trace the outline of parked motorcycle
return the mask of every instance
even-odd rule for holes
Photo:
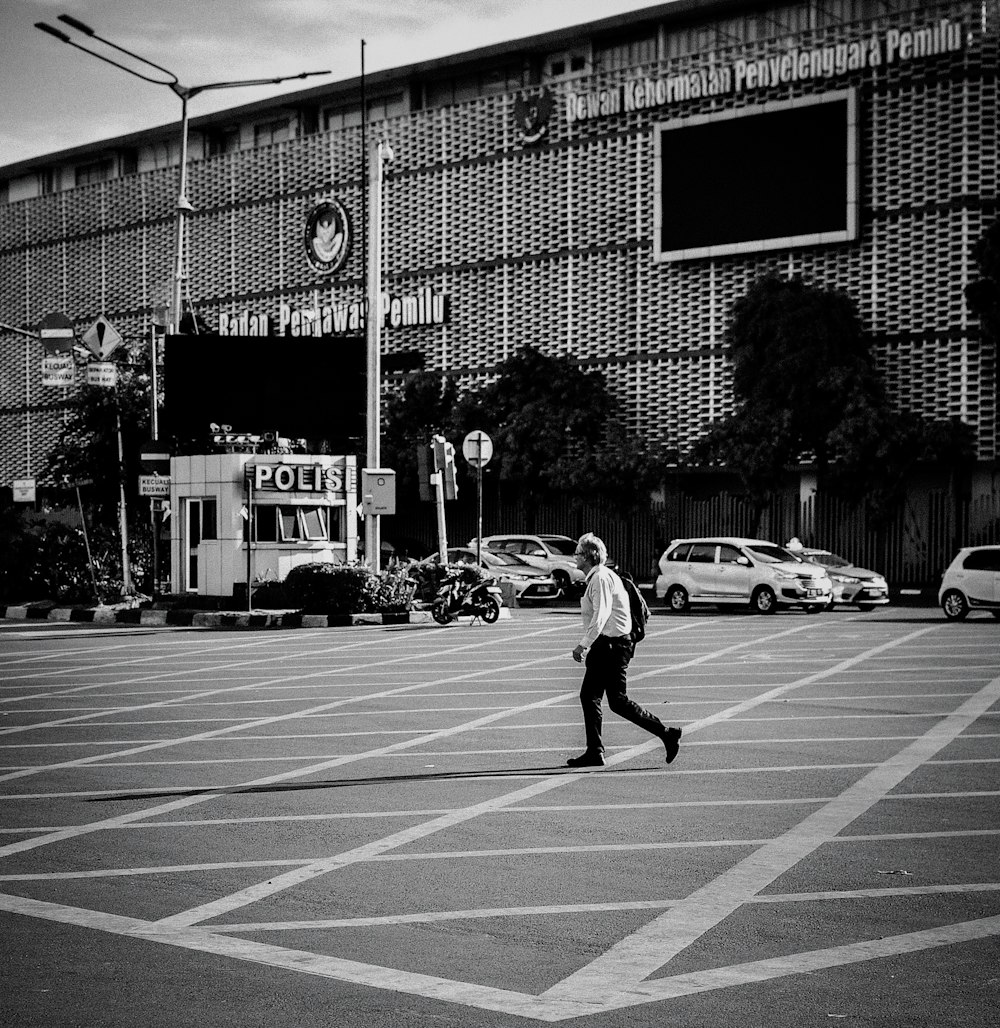
[[[474,582],[464,581],[461,573],[447,573],[431,608],[432,617],[438,624],[447,625],[461,616],[470,616],[477,617],[490,625],[499,619],[502,602],[502,594],[499,586],[489,580]]]

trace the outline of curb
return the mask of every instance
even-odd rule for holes
[[[0,619],[62,621],[114,625],[130,625],[160,627],[188,627],[234,629],[272,629],[349,627],[359,625],[380,625],[433,624],[429,610],[390,614],[313,615],[299,613],[235,612],[210,612],[189,610],[125,609],[101,608],[60,608],[44,605],[0,606]],[[501,610],[501,616],[510,617],[509,611]]]

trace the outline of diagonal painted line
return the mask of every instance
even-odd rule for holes
[[[523,707],[507,709],[452,728],[439,730],[373,750],[341,756],[240,784],[234,788],[252,788],[300,778],[358,761],[413,748],[434,740],[457,734],[477,725],[517,715],[523,711],[564,701],[570,694],[561,694]],[[209,791],[185,797],[160,805],[88,824],[70,827],[31,839],[26,839],[0,847],[0,858],[42,846],[64,841],[97,831],[116,828],[144,818],[174,811],[220,798],[220,791]],[[345,698],[313,709],[325,709],[380,696],[395,695],[426,687],[427,682],[367,696]],[[496,672],[495,667],[436,681],[465,681]],[[547,657],[508,666],[508,671],[543,665],[559,658]],[[103,759],[107,754],[55,766],[79,766]],[[266,723],[301,716],[302,711],[253,723]],[[226,734],[224,729],[194,737],[202,738]],[[136,752],[160,748],[159,743],[128,752]],[[190,739],[165,741],[162,745],[176,745]],[[244,730],[247,724],[233,726],[232,730]]]
[[[627,991],[617,994],[606,1009],[620,1009],[628,1006],[672,999],[734,986],[753,984],[795,974],[805,974],[840,966],[946,946],[950,946],[1000,936],[1000,916],[991,916],[913,932],[779,957],[687,973],[634,986]]]
[[[1000,935],[1000,915],[868,941],[694,972],[644,984],[618,995],[613,1007],[606,1003],[599,1006],[583,997],[554,1000],[545,994],[538,996],[357,962],[228,936],[197,928],[170,928],[132,918],[0,894],[0,910],[33,917],[255,963],[265,966],[552,1023],[621,1008],[765,981],[780,977],[989,938]]]
[[[190,925],[222,916],[226,913],[298,885],[313,878],[361,861],[370,861],[396,848],[488,813],[493,813],[521,801],[561,787],[579,776],[574,774],[567,774],[546,781],[535,783],[489,801],[453,812],[349,851],[326,858],[200,907],[174,915],[162,923],[177,925]],[[607,765],[619,764],[662,744],[657,738],[651,742],[632,747],[607,759]],[[683,664],[697,663],[751,644],[753,640],[746,640]],[[807,679],[769,691],[764,697],[790,690],[817,677],[811,676]],[[551,698],[523,709],[550,705],[564,701],[569,694]],[[798,633],[810,625],[778,632],[767,639]],[[763,700],[759,698],[729,709],[738,712]],[[868,654],[861,654],[843,664],[848,664],[864,659]],[[728,717],[728,712],[722,712],[718,718]]]
[[[604,996],[610,1008],[619,1005],[620,996],[638,987],[644,980],[819,847],[830,840],[949,743],[1000,698],[1000,678],[995,679],[897,755],[879,765],[829,803],[691,895],[549,991],[555,999],[564,995],[585,996],[597,1003]]]
[[[0,729],[0,736],[68,725],[114,715],[150,709],[160,709],[214,696],[229,696],[244,691],[290,681],[301,681],[341,672],[349,669],[329,669],[302,676],[283,676],[268,681],[254,682],[242,685],[193,693],[184,693],[170,699],[121,707],[102,708],[85,714],[44,722],[37,722]],[[255,666],[273,657],[264,657],[253,660],[245,660],[224,664],[213,664],[194,669],[183,667],[173,671],[127,679],[115,686],[142,684],[187,677],[208,672],[215,673],[222,671]],[[356,642],[331,648],[320,653],[337,653],[364,647],[365,642]],[[103,686],[84,686],[65,692],[55,692],[20,699],[49,698]],[[365,663],[358,668],[374,666]]]
[[[239,731],[295,719],[366,700],[415,691],[437,683],[419,682],[398,689],[372,694],[361,693],[312,707],[264,718],[251,718],[225,727],[175,739],[160,740],[129,749],[47,765],[41,765],[0,776],[0,782],[56,770],[89,765],[98,762],[215,738]],[[301,682],[305,680],[345,674],[359,668],[382,667],[410,660],[408,656],[347,667],[320,670],[307,675],[291,675],[229,688],[194,694],[187,694],[167,700],[125,708],[117,708],[103,712],[103,716],[136,710],[155,709],[179,705],[209,696],[221,694],[231,695],[289,681]],[[0,730],[0,735],[36,728],[49,728],[102,716],[102,711],[47,723]],[[488,644],[478,643],[458,646],[442,653],[465,652]],[[458,680],[480,676],[496,669],[462,675]],[[556,660],[554,656],[534,663]],[[344,648],[354,648],[365,644],[359,643]],[[236,664],[222,667],[243,666]]]

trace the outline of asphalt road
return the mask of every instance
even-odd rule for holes
[[[0,1021],[15,1028],[116,1028],[508,1026],[569,1021],[588,1026],[983,1026],[1000,1023],[1000,746],[1000,621],[979,615],[951,624],[936,610],[887,608],[873,613],[654,616],[630,672],[630,695],[685,731],[679,757],[667,768],[661,743],[606,711],[607,767],[570,772],[563,762],[583,748],[576,617],[570,610],[520,610],[499,624],[236,632],[0,622]]]

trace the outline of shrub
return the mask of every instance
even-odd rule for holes
[[[372,575],[371,569],[361,566],[349,566],[327,563],[309,563],[293,568],[284,581],[286,595],[291,603],[306,613],[331,615],[365,612],[366,587]]]
[[[88,564],[85,539],[75,512],[51,511],[39,513],[9,509],[0,513],[0,550],[5,558],[0,563],[0,600],[7,602],[26,602],[45,600],[64,603],[116,602],[122,594],[121,548],[117,528],[113,526],[99,526],[91,530],[89,543],[94,568]],[[134,585],[139,585],[150,564],[151,541],[148,527],[137,525],[130,529],[130,568]],[[95,597],[94,583],[95,579],[99,596]]]
[[[400,613],[410,610],[413,593],[413,586],[405,567],[397,564],[385,570],[379,576],[371,575],[366,584],[363,600],[368,605],[364,609],[387,613]]]

